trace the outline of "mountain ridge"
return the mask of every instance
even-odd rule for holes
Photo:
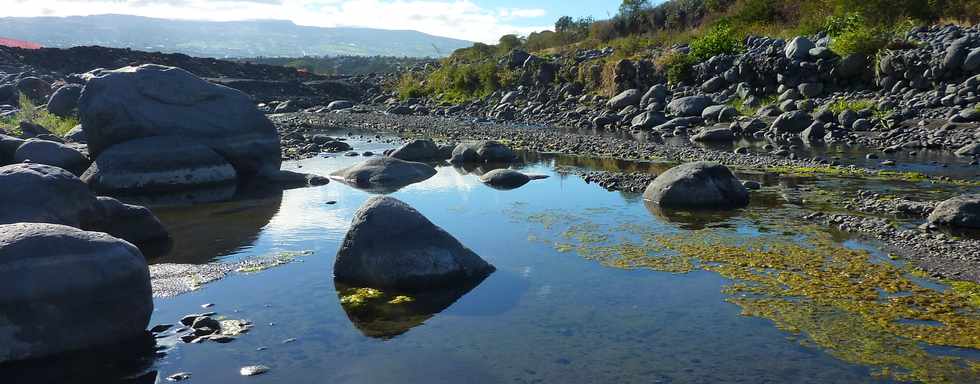
[[[288,20],[204,21],[167,19],[115,14],[88,16],[46,17],[0,17],[0,30],[8,38],[35,42],[47,47],[65,48],[92,45],[187,54],[195,56],[220,58],[326,56],[345,55],[376,56],[442,57],[456,49],[468,46],[473,42],[427,34],[410,30],[391,30],[357,27],[343,27],[329,28],[298,25]]]

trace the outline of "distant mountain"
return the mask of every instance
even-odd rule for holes
[[[432,57],[446,56],[456,49],[470,46],[473,42],[430,35],[416,31],[361,28],[326,28],[299,26],[289,21],[269,20],[224,22],[173,20],[111,14],[107,15],[63,17],[0,17],[0,35],[7,38],[31,41],[47,47],[65,47],[93,45],[149,51],[174,52],[203,57],[287,57],[341,55]]]

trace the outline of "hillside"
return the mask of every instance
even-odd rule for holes
[[[288,21],[246,21],[224,22],[173,20],[123,15],[98,15],[94,16],[60,17],[0,18],[0,29],[7,38],[31,41],[47,47],[65,48],[75,46],[95,45],[118,48],[129,48],[147,51],[175,52],[202,57],[291,57],[337,55],[435,57],[442,56],[472,43],[466,41],[430,35],[415,31],[360,28],[326,28],[299,26]]]

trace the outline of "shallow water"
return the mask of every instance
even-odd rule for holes
[[[497,267],[497,271],[470,290],[415,297],[419,304],[410,312],[349,313],[341,304],[332,274],[333,259],[355,210],[371,195],[336,182],[321,187],[291,190],[258,199],[156,211],[175,236],[174,250],[150,263],[188,263],[225,262],[288,251],[313,251],[290,264],[256,273],[237,274],[175,298],[157,299],[151,324],[174,323],[184,315],[212,310],[225,317],[253,320],[255,329],[231,343],[178,344],[165,349],[145,367],[125,371],[128,378],[137,370],[148,372],[139,382],[160,382],[175,372],[192,372],[191,383],[388,383],[393,382],[458,383],[598,383],[768,383],[889,382],[896,377],[873,375],[889,365],[859,360],[804,333],[785,329],[786,321],[740,315],[743,309],[724,288],[734,281],[698,267],[686,273],[660,272],[671,268],[636,268],[589,256],[584,248],[559,246],[573,237],[586,243],[589,233],[629,232],[641,235],[702,236],[705,232],[742,239],[765,239],[771,236],[807,237],[782,226],[799,208],[780,199],[779,189],[799,186],[771,180],[748,209],[718,214],[697,214],[648,210],[639,195],[611,192],[556,171],[556,166],[594,166],[569,157],[530,156],[522,171],[552,176],[508,192],[482,186],[477,175],[443,165],[435,177],[390,194],[412,206]],[[364,158],[342,156],[290,162],[284,168],[325,175]],[[871,250],[875,259],[884,259],[876,245],[833,233],[833,241],[844,248]],[[266,364],[272,371],[257,377],[240,377],[240,366]],[[960,365],[980,362],[975,349],[957,348]],[[951,378],[945,382],[978,382],[980,371]],[[833,315],[814,315],[817,322],[852,325]],[[125,374],[109,371],[93,382],[109,382]],[[384,144],[360,143],[355,148],[380,152]],[[936,348],[924,353],[942,355],[948,348]],[[862,341],[879,339],[859,331]],[[37,382],[14,374],[15,382]],[[889,337],[881,336],[882,344],[895,342]],[[575,224],[580,232],[562,229]],[[659,168],[663,165],[647,164],[634,166]]]

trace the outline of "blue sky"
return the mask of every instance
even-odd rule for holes
[[[4,9],[4,16],[69,16],[113,13],[165,18],[217,20],[279,19],[290,20],[301,25],[329,27],[340,26],[353,26],[392,29],[412,29],[436,35],[493,43],[501,35],[511,33],[524,34],[553,27],[554,21],[561,16],[606,18],[618,10],[619,0],[418,0],[0,0],[0,4],[12,1],[13,5]]]

